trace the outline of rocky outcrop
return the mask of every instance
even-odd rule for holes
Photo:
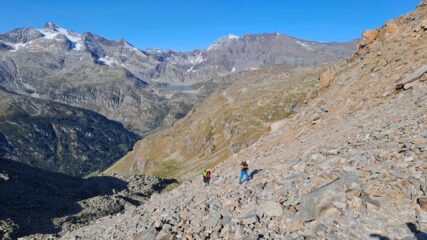
[[[405,76],[396,86],[396,90],[406,89],[404,90],[406,90],[412,87],[417,84],[418,81],[426,81],[427,79],[427,64],[425,64],[420,67],[413,72]]]
[[[38,31],[34,29],[26,28],[17,28],[7,33],[1,34],[0,35],[0,40],[4,42],[17,43],[25,43],[38,38],[43,37],[43,34]]]
[[[364,32],[362,36],[362,40],[360,44],[359,43],[359,48],[361,48],[365,47],[365,46],[373,43],[378,38],[379,34],[379,30],[375,29],[373,30],[369,30]]]

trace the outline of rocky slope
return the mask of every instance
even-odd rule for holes
[[[190,178],[202,171],[203,167],[215,166],[222,162],[233,154],[251,145],[260,137],[269,131],[268,127],[273,122],[288,117],[294,113],[300,105],[304,105],[304,100],[316,95],[319,75],[322,68],[305,68],[291,69],[280,67],[271,67],[245,73],[241,78],[223,91],[218,91],[194,109],[184,118],[169,128],[152,135],[137,143],[133,150],[107,170],[106,174],[117,173],[129,175],[139,173],[154,174],[162,177],[173,178],[181,180]]]
[[[104,169],[126,153],[140,137],[124,128],[122,124],[109,120],[103,116],[94,112],[49,101],[5,92],[0,90],[0,157],[48,170],[76,176],[83,176],[97,170]]]
[[[122,239],[323,239],[427,239],[427,233],[427,154],[427,48],[427,5],[424,0],[415,11],[389,22],[379,29],[364,33],[359,49],[355,55],[347,61],[335,65],[321,75],[321,94],[295,113],[291,118],[275,123],[270,134],[263,137],[247,149],[236,154],[213,170],[212,184],[204,188],[199,178],[186,182],[168,194],[154,195],[144,206],[115,217],[100,219],[94,224],[63,235],[64,239],[80,238],[89,239],[109,238]],[[241,186],[237,184],[238,164],[244,159],[249,160],[253,179]]]
[[[8,90],[20,94],[52,100],[98,112],[113,120],[120,121],[129,129],[145,134],[162,127],[169,126],[177,119],[181,118],[196,104],[205,98],[213,91],[237,79],[236,73],[260,66],[283,65],[294,66],[319,64],[340,59],[351,54],[355,47],[355,43],[321,43],[302,41],[278,34],[248,35],[233,38],[227,37],[218,41],[207,50],[197,50],[185,53],[171,51],[153,50],[141,51],[123,40],[112,41],[91,33],[79,34],[57,26],[49,22],[43,29],[20,28],[0,35],[0,86]]]
[[[43,237],[39,234],[48,234],[53,237],[57,233],[61,231],[69,231],[88,224],[98,218],[119,213],[127,209],[132,209],[144,203],[151,194],[162,190],[169,185],[172,181],[145,176],[134,176],[130,178],[104,177],[95,177],[83,179],[30,167],[28,165],[0,158],[0,239],[12,239],[33,234],[35,239]]]

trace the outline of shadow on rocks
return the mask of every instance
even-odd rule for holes
[[[426,240],[427,238],[427,233],[420,231],[419,231],[414,223],[406,223],[407,226],[413,235],[413,236],[403,238],[403,239],[412,240]],[[386,236],[379,234],[370,234],[370,237],[379,239],[380,240],[390,240],[392,239],[387,236]]]
[[[101,195],[112,195],[114,191],[120,191],[127,188],[127,182],[113,177],[94,177],[86,179],[82,179],[31,167],[24,164],[8,160],[0,159],[0,173],[7,174],[8,179],[0,179],[0,221],[5,222],[12,221],[18,226],[11,236],[13,238],[37,233],[48,234],[53,234],[58,233],[61,229],[53,223],[52,219],[77,214],[82,210],[78,202],[82,200]]]
[[[249,176],[249,179],[252,180],[254,176],[264,170],[262,169],[256,169],[252,171]]]
[[[168,186],[175,183],[177,183],[179,182],[175,179],[160,179],[160,181],[158,183],[154,184],[152,188],[155,192],[159,193],[161,192]]]

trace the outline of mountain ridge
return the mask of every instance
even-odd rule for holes
[[[0,35],[0,86],[20,94],[43,98],[99,112],[113,120],[120,121],[129,129],[143,135],[171,125],[176,120],[174,116],[186,114],[192,108],[221,86],[225,86],[235,80],[241,72],[264,66],[279,65],[297,66],[302,65],[316,65],[336,60],[350,55],[355,47],[354,42],[344,46],[314,43],[310,51],[297,43],[289,37],[270,35],[266,38],[249,35],[240,38],[230,45],[228,43],[214,50],[197,50],[185,53],[172,51],[145,51],[137,49],[124,40],[113,41],[88,32],[81,34],[60,27],[52,23],[48,24],[42,29],[21,28]],[[175,85],[188,87],[191,91],[181,91],[179,86],[173,90]],[[163,84],[170,84],[172,88],[162,88]],[[34,62],[38,63],[39,67],[34,67]],[[161,106],[168,106],[161,110]]]

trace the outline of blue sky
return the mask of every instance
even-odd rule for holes
[[[35,0],[2,1],[0,11],[0,32],[5,32],[17,27],[40,27],[46,22],[50,21],[64,27],[81,33],[87,31],[115,40],[123,38],[137,47],[142,49],[151,48],[171,49],[185,51],[200,48],[205,48],[219,37],[232,33],[238,35],[249,33],[255,33],[278,32],[307,40],[326,41],[348,41],[359,37],[364,30],[378,27],[387,21],[410,11],[414,9],[419,0],[333,0],[326,1],[318,0],[143,0],[139,1],[117,0],[92,1],[88,0],[57,1]]]

